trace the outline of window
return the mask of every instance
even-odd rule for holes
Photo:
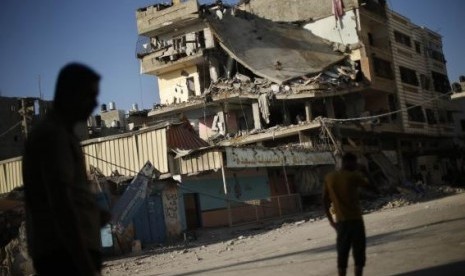
[[[390,94],[388,97],[389,107],[391,112],[394,111],[396,111],[398,108],[398,103],[397,99],[394,95]],[[393,113],[392,115],[391,113],[391,120],[395,121],[397,118],[397,113]]]
[[[369,45],[374,46],[374,42],[373,35],[370,33],[368,33],[368,37]]]
[[[446,112],[443,110],[439,110],[438,113],[438,121],[443,124],[446,122]]]
[[[448,123],[454,123],[453,112],[454,111],[447,111],[447,119]]]
[[[204,48],[206,47],[204,31],[199,31],[201,32],[196,33],[196,38],[197,44],[198,44],[200,48]]]
[[[389,79],[393,79],[393,73],[391,65],[391,63],[385,60],[374,57],[373,58],[374,69],[376,76],[387,78]]]
[[[421,106],[416,106],[409,104],[407,104],[407,109],[408,107],[407,113],[408,111],[408,117],[409,121],[421,122],[425,122],[425,119],[423,111]]]
[[[194,78],[192,77],[190,77],[186,79],[186,83],[188,92],[188,97],[192,97],[195,96],[195,87]]]
[[[408,47],[411,47],[411,40],[409,36],[402,33],[398,31],[394,31],[395,40],[396,42],[404,45]]]
[[[447,76],[443,74],[432,71],[432,76],[434,88],[435,91],[443,93],[447,93],[451,91],[451,89],[449,81]]]
[[[435,115],[433,111],[434,110],[429,109],[425,109],[426,113],[426,117],[427,117],[428,124],[437,124],[437,120]]]
[[[416,86],[420,85],[419,84],[418,79],[414,70],[409,69],[405,67],[399,66],[401,77],[401,81],[404,83]]]
[[[427,76],[423,74],[420,74],[420,82],[422,89],[429,90],[430,90],[430,78]]]
[[[443,54],[441,52],[434,50],[430,50],[429,53],[430,57],[435,60],[440,62],[445,63],[445,59]]]
[[[419,54],[421,54],[421,49],[420,42],[416,41],[414,42],[415,46],[415,51]]]
[[[181,36],[183,37],[179,37],[173,38],[173,48],[176,50],[182,50],[186,45],[186,41],[185,36]]]

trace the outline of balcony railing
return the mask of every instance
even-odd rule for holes
[[[200,63],[204,61],[203,56],[203,49],[198,49],[187,56],[185,49],[177,49],[179,50],[165,51],[159,50],[155,51],[150,54],[143,56],[141,60],[142,69],[142,73],[148,74],[152,74],[157,75],[161,73],[176,70],[190,65],[194,65]]]
[[[189,0],[172,6],[158,5],[150,6],[140,9],[136,12],[138,33],[144,36],[152,37],[157,35],[182,26],[185,26],[187,22],[195,20],[199,18],[199,8],[196,0]]]
[[[362,0],[361,0],[360,3],[364,8],[365,9],[381,17],[386,19],[387,17],[386,10],[386,6],[385,1]]]

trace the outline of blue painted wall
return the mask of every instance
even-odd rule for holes
[[[245,201],[255,199],[262,199],[270,197],[270,188],[267,174],[262,172],[259,174],[254,174],[239,171],[227,173],[226,181],[230,192],[230,199],[236,201]],[[211,210],[215,209],[226,208],[226,204],[222,178],[221,173],[216,173],[214,178],[210,176],[204,177],[189,177],[183,178],[182,186],[186,188],[180,190],[184,193],[199,193],[201,211]]]
[[[152,194],[144,200],[142,205],[134,217],[133,220],[135,231],[135,238],[141,241],[143,246],[150,244],[159,243],[164,243],[166,236],[166,231],[164,218],[163,207],[161,196],[156,194],[154,195]]]

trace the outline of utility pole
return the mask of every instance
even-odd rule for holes
[[[41,84],[41,76],[39,73],[38,78],[38,83],[39,95],[39,99],[43,100],[42,99],[42,95]]]
[[[34,110],[34,106],[27,106],[28,102],[26,98],[22,98],[21,101],[21,107],[19,111],[19,113],[22,118],[22,127],[25,139],[26,138],[28,137],[28,132],[29,122],[31,119],[31,114]]]

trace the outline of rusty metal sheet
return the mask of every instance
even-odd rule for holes
[[[180,171],[181,174],[193,174],[211,170],[217,170],[221,168],[223,164],[223,157],[222,159],[223,154],[221,150],[215,149],[208,149],[202,152],[196,152],[193,154],[188,154],[184,157],[177,159],[179,163]]]
[[[126,190],[118,201],[117,201],[112,210],[112,218],[110,222],[113,226],[114,232],[123,233],[125,228],[131,223],[132,219],[142,205],[147,196],[149,184],[156,175],[159,174],[150,162],[147,162],[128,186]]]
[[[14,188],[19,187],[23,185],[22,172],[22,157],[17,157],[15,158],[8,159],[0,162],[0,194],[7,193],[14,189]]]

